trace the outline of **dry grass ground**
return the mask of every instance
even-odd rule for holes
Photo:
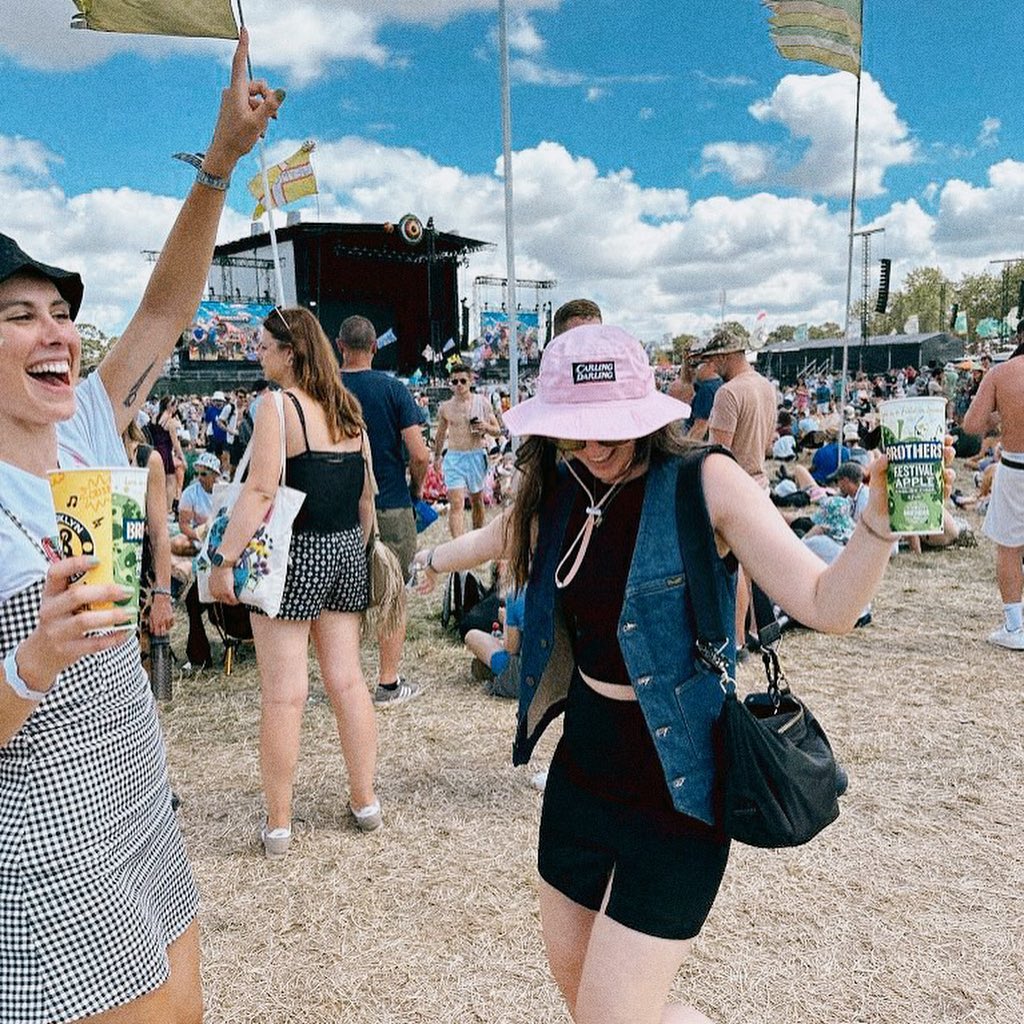
[[[991,648],[983,639],[999,620],[990,546],[898,558],[875,605],[875,624],[844,638],[788,633],[781,652],[795,687],[820,716],[852,778],[839,821],[806,848],[772,853],[736,846],[721,895],[677,982],[676,992],[722,1024],[960,1024],[1018,1024],[1024,1017],[1024,846],[1019,835],[1024,813],[1024,655]],[[202,925],[206,997],[210,1024],[419,1024],[535,1024],[568,1020],[545,965],[536,907],[534,847],[541,798],[528,781],[553,750],[554,727],[530,768],[510,767],[513,705],[484,696],[469,677],[469,657],[439,628],[437,596],[415,601],[404,670],[425,685],[421,699],[380,715],[379,790],[387,817],[384,829],[364,836],[345,819],[346,785],[331,712],[316,681],[307,712],[297,787],[298,836],[286,861],[267,863],[254,841],[262,812],[256,746],[259,701],[254,658],[247,654],[230,678],[209,672],[177,683],[174,703],[163,711],[175,787],[184,800],[181,818],[203,896]],[[757,685],[758,662],[741,671],[741,686]],[[366,650],[367,681],[375,681],[371,650]]]

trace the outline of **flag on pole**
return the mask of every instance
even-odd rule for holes
[[[954,333],[964,335],[968,334],[968,322],[966,312],[959,312],[956,317],[954,324]]]
[[[147,3],[141,3],[137,0],[73,0],[80,13],[73,17],[70,27],[110,32],[192,37],[238,38],[238,30],[229,0],[151,0]]]
[[[434,362],[435,358],[435,352],[429,344],[423,349],[422,354],[423,358],[428,362]]]
[[[397,341],[397,336],[390,326],[382,335],[377,338],[377,344],[378,348],[383,348]]]
[[[920,319],[918,314],[913,314],[905,320],[903,327],[903,334],[915,334],[920,333]]]
[[[453,338],[449,338],[445,343],[442,349],[442,353],[446,353],[453,350],[455,347],[455,342]]]
[[[792,60],[808,60],[859,76],[861,67],[862,15],[862,0],[762,0],[772,13],[769,21],[771,38],[780,56]]]
[[[807,343],[809,339],[809,327],[807,323],[802,323],[795,328],[793,336],[793,341],[799,343]]]
[[[257,201],[257,205],[252,214],[251,220],[260,220],[268,205],[276,208],[306,196],[317,194],[318,189],[309,154],[315,149],[314,141],[305,141],[298,151],[284,161],[267,169],[267,177],[270,189],[270,198],[269,205],[265,199],[262,173],[256,175],[248,182],[248,189]]]

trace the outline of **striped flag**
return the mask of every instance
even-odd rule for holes
[[[312,141],[305,141],[297,152],[286,160],[267,169],[267,177],[270,188],[270,200],[268,205],[265,199],[262,174],[258,174],[252,178],[248,184],[249,191],[258,202],[251,216],[251,220],[259,220],[268,207],[279,207],[303,197],[316,194],[318,189],[310,158],[316,144]]]
[[[238,30],[229,0],[151,0],[144,4],[136,0],[73,0],[80,13],[73,17],[70,27],[110,32],[192,37],[238,38]]]
[[[383,348],[397,341],[397,336],[392,328],[389,327],[382,335],[377,338],[377,344],[378,348]]]
[[[862,0],[761,0],[773,12],[769,21],[771,37],[781,57],[792,60],[808,60],[859,76],[861,67],[862,15]]]

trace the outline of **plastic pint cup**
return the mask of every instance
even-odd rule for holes
[[[892,400],[881,403],[880,412],[883,446],[888,457],[887,492],[890,527],[893,532],[906,535],[923,535],[941,533],[943,528],[944,482],[943,448],[946,429],[946,399],[941,397],[920,397]]]
[[[49,476],[57,522],[61,551],[64,557],[93,556],[100,563],[84,575],[86,583],[115,583],[129,590],[129,598],[116,604],[133,614],[132,620],[119,628],[133,629],[138,625],[142,554],[148,470],[142,468],[115,467],[52,471]],[[92,606],[94,610],[114,607],[109,602]]]

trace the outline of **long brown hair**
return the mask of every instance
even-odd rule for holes
[[[506,550],[512,549],[509,558],[509,573],[518,588],[523,586],[528,582],[534,540],[533,531],[540,509],[552,493],[558,479],[557,468],[558,452],[551,438],[540,436],[529,436],[523,441],[517,452],[516,467],[520,474],[516,487],[515,498],[505,525]],[[633,460],[634,465],[650,459],[677,456],[704,444],[686,438],[677,423],[671,423],[657,431],[637,440]]]
[[[358,435],[366,427],[359,401],[341,382],[339,368],[330,343],[318,321],[308,310],[300,307],[282,309],[276,306],[264,321],[263,326],[280,347],[290,348],[292,352],[292,370],[297,386],[319,404],[324,413],[332,443]]]

